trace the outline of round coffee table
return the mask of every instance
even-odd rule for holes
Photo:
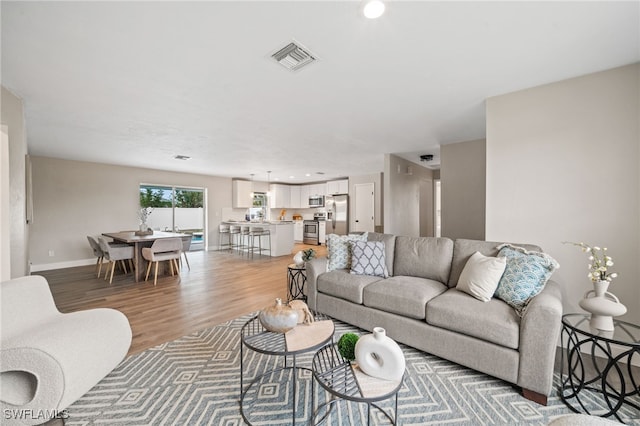
[[[352,401],[367,404],[367,425],[370,425],[370,411],[372,406],[380,411],[395,426],[398,415],[398,392],[402,385],[404,377],[397,381],[382,380],[367,375],[361,371],[357,365],[351,363],[340,355],[336,345],[332,344],[320,349],[314,356],[312,365],[313,377],[320,385],[334,397],[316,408],[310,424],[316,425],[325,421],[330,413],[332,405],[342,400]],[[388,412],[375,403],[395,396],[394,418]],[[316,406],[315,387],[312,389],[312,408]],[[324,409],[326,412],[316,421]]]
[[[292,424],[296,425],[296,411],[298,395],[298,372],[311,369],[297,366],[296,355],[316,350],[324,346],[332,340],[334,332],[334,324],[329,318],[322,314],[314,313],[315,321],[308,325],[300,324],[285,334],[266,331],[261,324],[257,315],[250,319],[241,329],[241,350],[240,405],[242,417],[247,424],[252,425],[251,418],[255,421],[261,417],[260,422],[266,422],[270,420],[269,414],[274,411],[273,403],[264,402],[264,395],[279,389],[281,382],[271,384],[270,380],[275,381],[283,379],[285,372],[284,387],[291,386],[292,412]],[[244,359],[244,346],[255,352],[263,354],[280,356],[284,357],[283,365],[267,371],[255,377],[245,390],[244,385],[245,366]],[[287,359],[290,355],[292,359],[292,364],[288,366]],[[263,392],[259,389],[251,390],[255,387],[267,389]]]
[[[588,314],[563,314],[561,339],[563,350],[561,354],[561,377],[560,397],[570,409],[575,412],[596,415],[589,410],[589,406],[595,399],[605,404],[609,411],[597,414],[603,417],[615,416],[618,421],[622,421],[617,412],[624,405],[640,410],[637,399],[640,394],[640,377],[633,376],[635,369],[631,367],[636,356],[640,355],[640,326],[614,319],[614,331],[601,331],[590,327]]]

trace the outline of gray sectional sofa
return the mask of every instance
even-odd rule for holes
[[[368,233],[368,241],[383,241],[385,245],[385,261],[389,274],[388,279],[377,276],[351,274],[348,269],[327,271],[327,258],[317,258],[307,264],[306,294],[308,307],[369,331],[378,326],[385,328],[388,335],[397,341],[517,385],[522,388],[523,396],[544,405],[551,391],[556,347],[561,325],[562,305],[560,287],[555,281],[549,280],[542,291],[532,299],[521,317],[506,303],[496,298],[484,302],[454,288],[469,257],[477,251],[486,256],[497,256],[499,243],[459,239],[455,241],[445,238],[416,238],[374,233]],[[529,250],[542,251],[538,246],[516,244]]]

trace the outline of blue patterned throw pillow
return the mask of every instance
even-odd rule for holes
[[[350,274],[379,276],[385,278],[389,277],[385,260],[385,246],[384,242],[362,241],[355,241],[351,243],[352,254],[351,269]]]
[[[552,257],[544,253],[526,250],[526,249],[508,244],[502,244],[496,248],[500,250],[498,256],[506,258],[506,267],[498,285],[495,296],[504,301],[515,309],[519,316],[522,316],[525,308],[530,299],[540,293],[553,272],[559,265]]]
[[[344,235],[330,234],[326,236],[327,252],[327,271],[330,271],[338,269],[350,269],[351,265],[351,248],[349,243],[352,241],[367,241],[367,233],[360,235]]]

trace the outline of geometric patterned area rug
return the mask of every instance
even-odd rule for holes
[[[67,409],[66,425],[202,425],[231,426],[244,424],[240,411],[240,331],[245,322],[255,314],[249,314],[232,321],[182,337],[129,357],[83,397]],[[405,356],[407,368],[404,383],[398,394],[398,425],[545,425],[555,418],[571,413],[555,392],[549,397],[548,406],[541,406],[524,398],[508,383],[401,344]],[[245,407],[255,425],[292,424],[290,370],[282,374],[255,386],[255,401],[251,407]],[[366,403],[342,402],[335,405],[324,424],[334,426],[366,425],[367,421]],[[296,424],[307,424],[312,416],[312,377],[308,370],[298,370],[298,399]],[[260,354],[245,349],[245,388],[251,380],[265,371],[282,365],[284,358]],[[369,332],[335,320],[335,341],[345,332],[354,332],[361,335]],[[638,413],[624,407],[618,411],[625,423],[640,425]],[[371,410],[371,425],[386,425],[390,422],[378,410]],[[313,354],[297,355],[297,366],[310,367]],[[316,383],[315,392],[317,402],[322,403],[329,397]],[[393,415],[394,398],[378,404]],[[598,406],[594,397],[590,411],[597,412]],[[556,388],[560,380],[556,375]]]

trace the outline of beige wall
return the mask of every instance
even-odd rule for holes
[[[383,179],[384,203],[384,232],[398,235],[413,236],[433,236],[433,171],[391,154],[386,154]]]
[[[575,247],[563,245],[562,241],[582,241],[595,245],[606,246],[616,265],[612,269],[620,273],[609,289],[627,306],[629,312],[623,319],[640,324],[640,222],[639,129],[640,65],[636,64],[487,99],[487,239],[499,241],[530,242],[541,246],[560,262],[561,267],[554,275],[563,287],[565,312],[582,312],[577,303],[592,286],[587,277],[587,257]]]
[[[30,258],[34,270],[50,269],[87,263],[86,259],[94,259],[85,236],[123,230],[138,229],[137,213],[139,208],[139,183],[175,185],[207,188],[207,218],[209,225],[208,246],[215,249],[218,243],[217,225],[221,220],[222,208],[231,206],[231,179],[226,178],[84,162],[32,156],[33,174],[34,214],[30,245]],[[55,253],[52,258],[48,254],[51,249]]]
[[[9,173],[9,182],[10,192],[9,197],[10,209],[9,229],[10,235],[10,261],[12,278],[28,275],[29,271],[27,258],[29,228],[26,222],[26,162],[27,148],[26,133],[22,101],[5,88],[1,87],[1,124],[7,126],[8,131]]]
[[[349,192],[350,196],[349,207],[350,210],[349,215],[349,230],[355,229],[355,220],[353,212],[355,201],[353,198],[353,194],[355,194],[355,184],[374,183],[374,225],[377,231],[382,229],[383,221],[382,207],[383,203],[382,178],[382,173],[377,173],[377,174],[354,176],[349,176]]]
[[[441,236],[453,239],[462,238],[484,240],[485,234],[486,140],[479,140],[443,145],[440,150],[441,162],[440,176],[441,180]]]

